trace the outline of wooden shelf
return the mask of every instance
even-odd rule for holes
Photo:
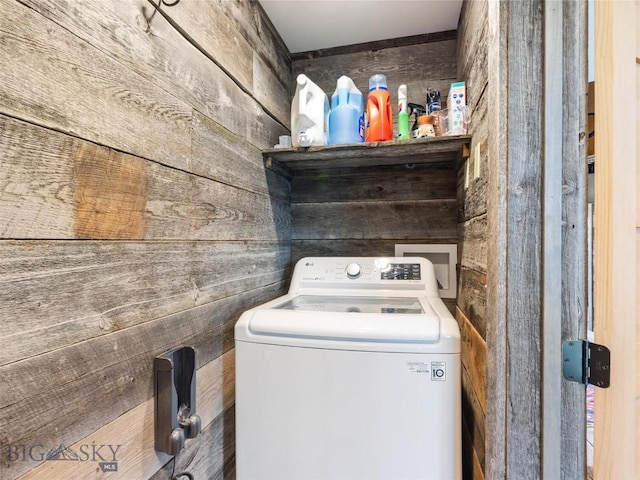
[[[266,168],[274,169],[289,176],[311,169],[316,169],[341,167],[367,167],[387,165],[429,163],[449,163],[453,165],[458,157],[462,154],[464,146],[469,144],[471,140],[471,135],[461,135],[396,141],[325,146],[303,148],[271,149],[262,151]]]

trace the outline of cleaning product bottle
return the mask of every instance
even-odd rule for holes
[[[427,114],[432,114],[432,113],[441,109],[441,96],[439,91],[433,91],[429,90],[427,93],[426,100],[427,110]]]
[[[328,144],[339,144],[358,143],[364,141],[364,110],[362,93],[358,90],[353,81],[348,76],[342,76],[338,79],[336,89],[331,98],[331,108],[328,120]]]
[[[327,138],[329,105],[327,96],[323,90],[321,89],[304,74],[300,74],[297,78],[297,82],[295,94],[292,103],[291,111],[292,145],[295,147],[307,147],[313,145],[327,145]]]
[[[403,84],[399,86],[398,93],[398,140],[405,140],[409,139],[409,119],[407,97],[407,86]]]
[[[381,74],[376,74],[369,78],[369,92],[367,101],[366,112],[367,127],[366,128],[366,141],[371,142],[391,140],[393,136],[392,113],[390,95],[387,88],[386,77]]]

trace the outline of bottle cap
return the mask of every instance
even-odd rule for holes
[[[372,76],[371,76],[369,80],[369,91],[372,91],[376,89],[387,89],[387,85],[386,76],[382,74],[376,74]]]

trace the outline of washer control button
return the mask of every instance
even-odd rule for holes
[[[346,271],[347,277],[351,279],[355,279],[361,276],[362,272],[362,268],[359,264],[355,263],[352,263],[347,266]]]

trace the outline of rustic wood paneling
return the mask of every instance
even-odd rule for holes
[[[195,348],[198,368],[218,357],[231,348],[223,342],[223,330],[231,330],[239,315],[245,310],[283,293],[284,283],[277,283],[175,314],[19,362],[0,367],[4,387],[0,395],[0,444],[39,444],[45,439],[53,445],[72,444],[153,396],[152,373],[153,357],[185,343]],[[1,465],[9,475],[16,476],[33,467],[25,462],[10,462],[3,456]]]
[[[177,28],[185,32],[199,49],[205,52],[234,79],[250,91],[252,91],[253,81],[253,50],[245,38],[237,29],[234,23],[229,21],[229,19],[221,7],[221,2],[182,1],[172,7],[163,7],[162,11]],[[153,11],[152,7],[149,1],[148,10]],[[154,16],[151,26],[155,20]]]
[[[81,9],[75,2],[60,0],[26,1],[27,5],[53,21],[47,23],[50,36],[68,35],[76,40],[71,45],[91,56],[91,63],[86,64],[82,56],[76,61],[82,71],[97,63],[96,72],[104,69],[115,84],[110,89],[131,101],[123,106],[131,110],[138,104],[146,106],[139,86],[126,98],[126,79],[132,76],[134,85],[158,85],[159,89],[149,86],[147,90],[160,91],[174,103],[184,108],[184,127],[188,126],[192,107],[259,148],[270,148],[277,142],[278,136],[287,133],[287,129],[265,112],[248,91],[252,90],[252,83],[239,85],[189,41],[196,26],[189,23],[179,26],[179,32],[160,14],[155,15],[149,27],[146,20],[154,9],[148,0],[135,0],[124,2],[83,2]],[[178,140],[169,132],[165,136],[161,126],[155,126],[154,117],[169,117],[174,110],[160,105],[127,122],[127,116],[109,117],[111,111],[118,115],[118,110],[101,98],[110,93],[104,80],[92,87],[92,77],[87,75],[86,86],[82,77],[61,80],[72,104],[65,109],[76,108],[69,115],[56,107],[64,98],[56,89],[31,108],[37,113],[51,111],[52,122],[37,121],[44,114],[34,115],[28,119],[65,131],[67,123],[93,119],[92,114],[102,120],[98,123],[84,122],[73,134],[187,170],[188,152],[180,156],[172,154],[174,148],[188,148],[190,144],[188,137],[174,145]],[[29,79],[30,90],[44,87],[45,92],[51,91],[45,71]],[[45,51],[31,51],[34,72],[40,72],[44,68],[38,59]],[[112,130],[114,135],[134,137],[121,147],[111,139]],[[163,150],[165,154],[157,155],[144,142],[157,142],[155,149]],[[202,2],[182,2],[173,9],[197,6]],[[208,13],[219,3],[204,1]],[[44,93],[34,92],[39,97],[29,98],[32,105]],[[73,33],[57,28],[53,22]],[[109,120],[109,126],[98,128]],[[64,68],[54,79],[64,74]],[[253,70],[252,58],[248,65]],[[169,15],[172,9],[164,7]],[[58,47],[65,52],[63,44]]]
[[[465,267],[460,267],[458,281],[457,304],[462,313],[467,317],[478,332],[482,338],[486,339],[486,325],[487,321],[486,314],[486,301],[487,275]]]
[[[484,480],[485,477],[483,468],[473,447],[474,441],[471,432],[463,417],[462,424],[462,432],[463,478],[470,480]]]
[[[564,341],[587,337],[587,311],[589,307],[587,299],[587,262],[587,164],[585,160],[588,137],[583,134],[587,131],[586,114],[587,76],[587,5],[579,2],[565,2],[563,6],[563,50],[562,55],[564,83],[563,87],[562,178],[562,289],[561,295],[562,307],[561,339]],[[582,385],[573,382],[561,381],[561,405],[558,409],[561,421],[561,455],[559,459],[561,475],[565,478],[584,478],[586,459],[586,426],[585,391]]]
[[[2,202],[0,236],[4,238],[31,238],[156,239],[259,240],[285,238],[290,224],[288,204],[273,200],[267,195],[260,195],[163,166],[84,141],[59,139],[63,134],[0,116],[0,145],[5,146],[3,163],[7,168],[0,171],[0,186],[12,203]],[[66,149],[43,156],[38,154],[40,147],[47,152],[53,145]],[[73,208],[63,203],[71,200],[69,192],[73,192]],[[56,220],[42,219],[43,214],[52,215]],[[56,172],[52,185],[48,171]],[[258,179],[260,187],[264,189],[265,179]],[[28,143],[18,140],[29,136]],[[65,181],[61,176],[65,173],[70,175]],[[50,191],[55,195],[42,195]]]
[[[373,51],[390,48],[401,47],[412,45],[450,40],[455,40],[458,36],[458,30],[449,30],[447,31],[428,33],[374,41],[342,46],[333,47],[311,51],[291,53],[291,61],[300,61],[309,60],[321,57],[333,56]]]
[[[170,165],[183,166],[190,156],[190,139],[191,107],[127,68],[113,58],[90,46],[72,33],[58,26],[33,10],[13,0],[3,0],[0,7],[3,13],[0,19],[0,64],[12,66],[4,69],[0,79],[0,103],[3,113],[59,130],[147,158],[154,158]]]
[[[291,243],[291,259],[292,265],[300,259],[306,256],[393,256],[395,251],[395,245],[405,243],[436,243],[441,244],[452,243],[456,243],[457,237],[443,237],[441,238],[419,238],[408,240],[386,239],[353,239],[349,240],[339,239],[293,240]]]
[[[468,105],[474,112],[483,99],[488,82],[488,40],[489,28],[487,19],[488,11],[488,2],[480,0],[463,2],[458,28],[457,61],[457,69],[458,77],[466,82]]]
[[[297,175],[292,178],[291,187],[291,202],[296,203],[305,203],[385,200],[383,201],[440,199],[452,199],[456,197],[456,181],[452,168],[436,168],[426,165],[409,166],[403,165],[364,169],[328,169],[315,174]]]
[[[424,201],[352,202],[310,203],[291,204],[291,213],[294,220],[292,224],[291,235],[292,240],[313,239],[401,239],[455,237],[457,230],[455,215],[457,205],[456,200],[428,200]]]
[[[192,144],[192,157],[190,169],[194,174],[212,179],[222,183],[282,200],[285,204],[289,204],[289,182],[280,175],[264,168],[262,152],[250,143],[234,134],[214,121],[198,112],[194,112]]]
[[[288,274],[289,248],[287,244],[234,242],[230,243],[202,242],[56,242],[4,241],[0,245],[0,318],[11,319],[0,331],[0,341],[6,340],[5,347],[0,350],[0,366],[110,333],[272,283],[285,280]]]
[[[79,452],[83,445],[120,445],[116,453],[119,471],[103,474],[95,461],[76,462],[48,461],[39,465],[20,478],[20,480],[45,480],[72,477],[86,479],[108,478],[116,480],[148,479],[172,458],[168,455],[154,451],[154,398],[150,398],[93,433],[73,444],[68,446],[71,451]],[[196,373],[196,385],[197,413],[201,418],[203,431],[197,439],[187,441],[187,448],[193,448],[206,438],[203,434],[217,428],[222,414],[233,410],[235,391],[235,352],[231,350],[198,369]],[[211,464],[218,462],[217,458],[211,457]]]
[[[537,127],[542,114],[543,94],[542,55],[543,2],[489,2],[489,27],[490,95],[489,99],[490,123],[489,149],[488,214],[489,223],[487,279],[488,283],[487,315],[491,320],[487,326],[488,363],[487,376],[487,400],[491,407],[487,412],[487,440],[486,473],[488,478],[536,478],[541,476],[541,350],[541,268],[542,220],[541,215],[543,147],[541,130]]]
[[[486,343],[475,329],[468,318],[458,308],[455,315],[460,328],[462,344],[461,352],[463,395],[463,414],[468,431],[473,443],[472,448],[475,456],[483,469],[485,464],[485,440],[486,436],[485,425],[485,420],[487,408],[486,397],[486,369],[487,347]]]
[[[146,210],[148,195],[146,189],[146,161],[140,158],[118,153],[108,148],[98,147],[88,142],[83,142],[72,152],[61,152],[61,157],[71,156],[74,176],[67,182],[74,187],[74,238],[140,239],[146,236]],[[30,236],[25,232],[24,237]]]
[[[456,316],[460,324],[463,340],[463,407],[470,451],[465,452],[464,470],[467,478],[484,478],[484,469],[486,461],[486,344],[488,319],[486,314],[487,298],[487,261],[487,237],[491,235],[487,226],[488,163],[488,118],[487,114],[489,70],[488,53],[489,27],[488,18],[488,1],[473,1],[463,2],[458,29],[457,69],[459,79],[465,81],[467,100],[470,113],[469,133],[474,136],[470,146],[470,157],[460,164],[458,172],[458,217],[460,233],[458,252],[460,261],[459,270],[458,298]],[[471,175],[465,188],[465,176],[467,167]]]
[[[150,17],[157,2],[142,0],[100,2],[61,0],[1,0],[0,39],[2,43],[0,85],[0,239],[0,256],[0,334],[7,345],[0,355],[0,445],[44,445],[51,448],[85,439],[90,444],[119,443],[128,450],[113,479],[151,478],[170,458],[153,451],[152,358],[184,343],[196,347],[199,370],[198,411],[206,425],[218,417],[187,449],[202,456],[188,467],[203,478],[233,475],[233,382],[232,370],[218,376],[206,373],[233,348],[233,325],[241,312],[284,292],[290,257],[290,190],[288,180],[264,168],[260,149],[272,147],[288,129],[291,80],[290,56],[257,2],[182,2]],[[96,465],[49,462],[31,472],[34,478],[102,477]],[[12,462],[3,455],[0,477],[13,478],[36,466],[35,462]]]
[[[235,25],[237,30],[244,36],[254,51],[273,71],[281,80],[282,84],[291,88],[291,58],[287,47],[260,4],[258,0],[251,0],[247,1],[228,1],[220,2],[220,7]]]
[[[480,273],[487,273],[487,252],[486,248],[487,234],[487,215],[482,215],[459,225],[460,233],[460,242],[458,251],[459,265],[476,271]]]
[[[257,6],[248,4],[245,8],[252,10],[240,16],[233,16],[235,9],[223,5],[230,2],[182,2],[174,7],[164,9],[165,13],[180,31],[184,31],[195,45],[212,59],[241,85],[284,125],[288,125],[290,120],[290,69],[285,62],[277,62],[277,66],[271,66],[270,61],[277,61],[280,57],[264,54],[260,55],[256,50],[256,45],[262,42],[256,40],[256,34],[244,35],[255,30],[256,23],[261,17]],[[274,34],[263,26],[261,41]],[[262,53],[267,49],[261,48]]]

